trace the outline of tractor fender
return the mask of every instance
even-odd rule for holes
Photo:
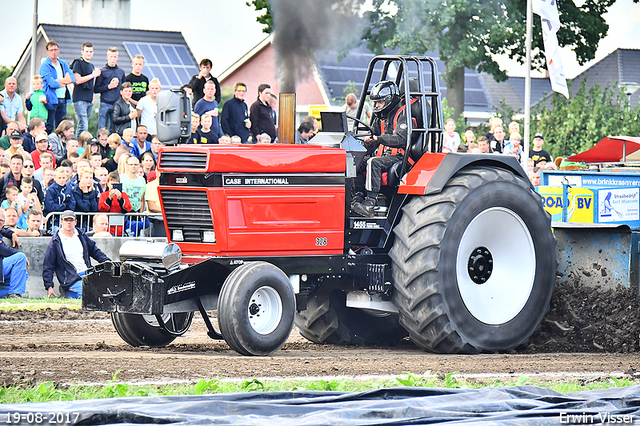
[[[510,156],[494,154],[442,153],[424,154],[420,159],[402,179],[397,192],[401,194],[426,195],[440,193],[447,182],[460,170],[468,167],[487,166],[501,168],[521,177],[531,184],[523,168],[514,156]]]

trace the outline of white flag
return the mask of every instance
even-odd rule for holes
[[[543,37],[547,67],[549,73],[551,85],[554,91],[563,94],[567,99],[569,96],[567,85],[563,70],[559,47],[557,39],[557,32],[560,27],[560,23],[559,14],[557,8],[556,0],[532,0],[532,8],[534,13],[539,15],[542,21]]]

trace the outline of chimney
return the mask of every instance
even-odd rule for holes
[[[116,28],[130,28],[131,19],[130,18],[131,0],[63,0],[63,25]]]

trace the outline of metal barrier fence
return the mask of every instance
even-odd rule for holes
[[[156,213],[113,213],[93,212],[89,213],[85,212],[75,212],[77,220],[76,227],[80,228],[87,232],[93,230],[93,217],[99,214],[108,216],[109,222],[109,231],[113,236],[120,237],[161,237],[165,236],[164,224],[162,214]],[[44,219],[44,229],[45,235],[52,235],[60,228],[60,216],[64,212],[51,212]]]

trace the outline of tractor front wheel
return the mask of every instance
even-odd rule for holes
[[[143,346],[156,347],[163,347],[171,343],[177,337],[185,333],[188,329],[191,323],[193,316],[193,312],[186,312],[184,313],[175,313],[159,315],[146,315],[122,313],[111,313],[111,317],[114,327],[121,338],[129,344],[135,347]]]
[[[218,303],[218,318],[221,334],[232,349],[243,355],[265,356],[277,351],[287,340],[292,329],[295,310],[295,297],[291,283],[283,271],[269,263],[260,261],[246,263],[235,269],[227,278],[223,284]]]
[[[403,209],[403,215],[395,231],[395,242],[390,254],[393,261],[394,303],[400,312],[400,321],[415,343],[427,350],[442,353],[469,353],[507,351],[525,343],[538,327],[548,309],[555,283],[556,261],[556,243],[550,227],[550,218],[543,208],[540,198],[525,180],[503,169],[477,167],[460,171],[446,184],[441,193],[413,198]]]

